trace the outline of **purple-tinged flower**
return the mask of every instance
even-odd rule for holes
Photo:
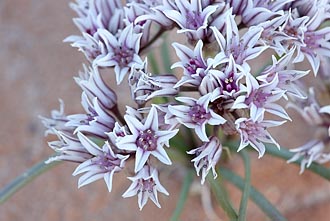
[[[277,87],[285,91],[285,93],[295,96],[299,98],[306,98],[305,92],[302,89],[299,81],[298,80],[303,77],[309,73],[309,71],[303,71],[292,69],[293,65],[292,64],[292,58],[294,51],[295,53],[295,47],[278,60],[274,55],[272,58],[273,64],[270,66],[265,68],[265,70],[261,72],[257,79],[262,82],[267,83],[271,82],[277,75],[278,81]]]
[[[288,4],[295,1],[296,0],[270,0],[272,1],[266,0],[253,0],[255,1],[251,1],[255,7],[263,7],[269,9],[270,11],[277,12],[275,11],[283,10],[287,4]]]
[[[330,27],[326,27],[321,29],[313,30],[309,30],[310,23],[308,23],[307,26],[308,30],[304,33],[304,41],[305,45],[301,46],[300,51],[307,59],[311,65],[313,70],[314,74],[317,75],[320,65],[321,57],[322,56],[330,57]]]
[[[225,0],[225,1],[232,9],[232,14],[237,15],[242,15],[245,10],[247,9],[248,3],[251,0]]]
[[[263,82],[259,83],[251,73],[246,73],[246,79],[247,93],[236,98],[235,102],[232,107],[233,109],[248,108],[250,109],[250,116],[253,120],[257,120],[259,117],[263,118],[265,111],[283,118],[290,120],[290,118],[283,107],[281,105],[274,103],[280,99],[284,96],[285,91],[277,87],[279,81],[277,73],[274,77],[271,82]]]
[[[130,88],[132,97],[139,105],[144,104],[151,99],[155,97],[161,96],[166,97],[177,95],[179,91],[174,86],[178,81],[174,75],[158,75],[152,76],[152,74],[147,71],[147,60],[146,58],[143,64],[143,67],[139,67],[139,65],[135,65],[131,68],[131,72],[128,78]]]
[[[79,73],[79,77],[74,78],[77,83],[91,100],[92,99],[96,96],[101,106],[108,110],[111,110],[117,103],[117,97],[115,92],[105,83],[96,67],[92,68],[91,66],[89,69],[84,65],[84,71]]]
[[[278,16],[270,20],[268,20],[259,24],[258,25],[258,26],[264,28],[260,37],[260,41],[264,43],[266,45],[268,45],[278,53],[276,54],[282,54],[287,52],[283,45],[279,39],[287,38],[284,33],[283,33],[279,30],[280,28],[286,21],[288,19],[289,13],[284,13],[282,16]]]
[[[224,124],[226,120],[208,107],[211,98],[211,94],[206,94],[197,100],[193,98],[189,97],[180,97],[176,98],[177,100],[186,104],[187,105],[169,105],[168,109],[172,114],[176,116],[176,118],[179,122],[187,127],[195,130],[195,132],[200,139],[205,142],[208,142],[209,140],[206,133],[206,127],[205,129],[206,124],[215,125],[219,125]]]
[[[108,133],[105,133],[108,135],[110,143],[114,145],[122,138],[126,136],[128,134],[129,134],[128,130],[126,126],[120,126],[118,122],[115,122],[115,124],[113,129],[114,130]]]
[[[204,8],[201,0],[190,0],[192,1],[185,0],[175,2],[177,3],[178,10],[165,10],[164,13],[166,16],[176,22],[179,27],[178,33],[185,33],[189,41],[193,42],[200,39],[206,39],[207,35],[208,19],[212,13],[216,11],[218,5],[208,5]]]
[[[200,173],[200,171],[202,171],[201,184],[204,184],[205,180],[206,177],[211,169],[215,180],[217,176],[217,174],[215,168],[216,165],[220,158],[222,151],[222,146],[218,138],[213,136],[210,139],[210,141],[205,143],[201,146],[195,149],[191,150],[186,153],[194,155],[196,156],[192,161],[196,170],[198,177]]]
[[[222,70],[212,69],[209,71],[209,75],[213,75],[218,81],[221,92],[223,95],[232,97],[234,93],[236,93],[240,91],[240,89],[239,80],[243,78],[244,76],[245,75],[241,72],[246,70],[241,70],[240,66],[235,64],[235,63],[234,59],[232,55],[230,55],[228,63],[227,62],[225,66]]]
[[[259,158],[263,156],[265,152],[265,147],[264,143],[270,143],[274,144],[279,148],[280,148],[279,144],[276,142],[267,130],[270,127],[278,126],[284,123],[286,121],[276,121],[264,120],[260,117],[255,121],[252,119],[244,118],[240,118],[235,121],[237,131],[239,132],[241,141],[240,140],[240,145],[237,151],[241,150],[250,144],[254,149],[258,151],[259,155]]]
[[[329,147],[330,143],[330,105],[325,106],[321,107],[320,106],[316,99],[313,89],[309,89],[309,96],[305,99],[301,101],[298,100],[293,103],[289,103],[288,107],[294,108],[301,116],[307,124],[307,126],[312,130],[310,141],[303,145],[299,147],[289,150],[295,154],[288,162],[293,162],[299,159],[302,159],[301,163],[301,167],[300,174],[313,163],[311,162],[324,163],[330,161],[330,151]]]
[[[162,29],[166,30],[171,29],[173,28],[175,23],[164,14],[164,11],[169,10],[177,10],[177,7],[175,1],[167,0],[162,0],[154,1],[150,0],[150,2],[156,2],[156,5],[152,6],[149,3],[150,11],[150,12],[146,14],[140,16],[136,18],[134,23],[137,24],[145,22],[150,21],[156,22]]]
[[[293,47],[295,46],[299,53],[301,45],[302,46],[304,46],[304,34],[307,30],[307,29],[306,25],[309,20],[309,17],[305,16],[296,18],[291,11],[289,11],[287,16],[286,17],[286,21],[279,28],[279,32],[282,34],[273,39],[280,42],[285,50],[288,51]],[[295,58],[294,62],[299,62],[303,60],[303,56],[299,54]]]
[[[99,57],[95,59],[93,65],[104,67],[114,67],[116,78],[117,84],[120,84],[125,76],[128,72],[131,67],[136,63],[142,64],[142,61],[139,55],[141,34],[137,34],[133,32],[133,25],[131,24],[123,29],[120,34],[118,38],[116,37],[108,31],[104,29],[99,29],[98,33],[104,42],[106,49],[107,53],[105,56]]]
[[[59,140],[55,141],[48,142],[49,147],[51,147],[57,154],[56,156],[52,157],[51,157],[44,163],[49,163],[55,161],[66,161],[78,163],[81,163],[91,158],[92,154],[82,145],[78,138],[72,135],[71,136],[67,134],[60,131],[54,131],[57,136]]]
[[[223,32],[226,24],[226,21],[227,13],[231,13],[230,6],[224,2],[220,1],[212,1],[211,5],[212,4],[217,6],[216,11],[210,15],[208,23],[209,28],[210,27],[214,27],[221,32]],[[208,37],[207,42],[214,42],[215,40],[213,33],[214,32],[210,29],[208,29],[208,34],[207,32]],[[202,5],[204,2],[206,1],[202,1]]]
[[[102,40],[97,32],[96,32],[92,35],[91,35],[87,33],[82,33],[82,36],[70,36],[65,39],[64,38],[64,42],[72,42],[71,46],[77,48],[84,53],[85,57],[92,63],[97,57],[104,56],[107,52],[104,45]]]
[[[101,106],[96,96],[91,102],[84,91],[82,94],[82,104],[87,114],[74,114],[68,116],[69,121],[64,125],[69,127],[71,126],[76,127],[75,133],[79,131],[82,132],[87,133],[91,135],[106,139],[107,137],[106,132],[112,131],[115,123],[115,120],[113,116]]]
[[[292,4],[291,8],[295,8],[300,16],[307,16],[311,18],[315,16],[315,20],[313,23],[315,24],[314,29],[315,30],[326,20],[330,18],[330,5],[328,0],[316,0],[312,1],[308,0],[300,0],[298,1],[294,1]]]
[[[123,169],[125,165],[125,161],[129,156],[125,156],[118,154],[114,153],[110,144],[106,142],[105,143],[102,148],[101,148],[81,133],[78,133],[78,136],[81,143],[88,151],[94,158],[89,159],[82,163],[77,167],[73,173],[73,177],[79,174],[84,173],[78,180],[78,188],[82,187],[95,181],[103,178],[107,186],[109,193],[112,189],[112,182],[114,173],[119,172]]]
[[[161,184],[158,177],[158,170],[155,168],[148,165],[146,165],[133,177],[129,177],[127,178],[133,182],[130,186],[122,196],[123,198],[131,197],[135,195],[139,196],[138,197],[138,204],[141,211],[147,202],[148,198],[149,198],[154,202],[157,207],[161,208],[160,203],[159,205],[158,197],[157,193],[160,192],[166,195],[170,195],[169,194],[166,190]]]
[[[166,152],[163,147],[164,144],[167,144],[168,140],[175,136],[179,129],[169,130],[159,130],[158,113],[156,107],[152,106],[148,115],[144,123],[140,122],[135,116],[127,115],[127,113],[124,117],[131,134],[125,136],[120,139],[116,144],[118,148],[123,150],[134,151],[136,152],[135,159],[135,173],[141,170],[147,161],[150,155],[152,155],[165,164],[171,165],[172,163]]]
[[[147,14],[152,13],[152,11],[149,7],[153,6],[148,4],[152,2],[145,1],[141,2],[133,1],[131,2],[126,4],[126,7],[124,7],[125,14],[125,18],[124,20],[126,24],[127,25],[134,24],[134,33],[142,33],[141,41],[140,42],[142,47],[146,46],[148,44],[151,37],[151,26],[152,22],[151,20],[147,20],[139,22],[135,22],[136,19],[141,16]],[[154,4],[160,4],[155,2],[154,0]]]
[[[216,28],[212,27],[211,28],[218,43],[220,47],[220,52],[214,59],[214,63],[222,61],[224,57],[229,58],[231,54],[234,59],[236,64],[240,65],[243,67],[249,65],[245,62],[258,56],[269,47],[263,45],[259,46],[258,43],[263,30],[263,28],[257,26],[253,26],[249,28],[245,34],[240,38],[237,25],[234,19],[234,16],[229,13],[226,19],[226,39]]]
[[[199,40],[196,45],[194,49],[195,50],[192,50],[184,45],[177,43],[173,43],[172,45],[174,48],[178,57],[181,60],[173,64],[171,68],[174,68],[179,67],[183,69],[183,75],[180,80],[179,80],[175,86],[176,87],[178,87],[184,84],[191,84],[195,86],[198,86],[206,75],[207,74],[207,70],[210,68],[207,64],[203,57],[203,51],[202,53],[203,45],[203,41]]]
[[[124,24],[123,20],[124,12],[121,1],[119,0],[110,1],[106,0],[95,0],[93,1],[78,1],[77,4],[71,4],[71,6],[77,13],[79,17],[73,19],[74,23],[75,23],[82,33],[82,36],[72,35],[63,40],[66,42],[72,42],[72,46],[77,48],[84,53],[86,57],[91,63],[98,57],[107,54],[104,43],[104,39],[97,33],[99,29],[106,30],[113,35],[117,36],[120,30],[124,29]]]
[[[321,114],[320,111],[320,106],[316,98],[316,96],[313,88],[309,88],[308,95],[306,99],[295,99],[293,104],[292,102],[291,102],[287,104],[287,108],[292,108],[299,113],[304,120],[308,124],[311,126],[324,126],[329,124],[330,126],[330,119],[324,118],[328,115]],[[322,110],[326,113],[326,108]]]
[[[45,132],[45,136],[47,136],[49,134],[56,134],[56,131],[60,131],[64,132],[68,134],[72,134],[75,128],[76,127],[69,127],[65,125],[69,120],[67,116],[64,113],[64,104],[63,100],[59,99],[60,105],[60,110],[52,110],[51,113],[51,117],[49,118],[41,116],[38,117],[41,119],[41,120],[46,129]]]
[[[259,24],[263,22],[268,21],[278,16],[283,16],[283,12],[282,9],[284,9],[285,5],[293,1],[294,0],[278,0],[274,1],[264,0],[247,0],[248,4],[247,5],[244,9],[242,15],[242,22],[247,25],[250,26]]]
[[[76,25],[82,33],[86,33],[92,35],[98,30],[96,29],[103,28],[108,30],[112,33],[115,34],[124,27],[123,18],[122,20],[123,12],[123,8],[122,4],[120,0],[114,0],[110,2],[109,0],[98,0],[88,1],[82,0],[84,1],[77,1],[77,4],[71,3],[70,5],[73,10],[78,14],[78,18],[74,18],[73,20]]]
[[[302,174],[306,168],[310,167],[313,162],[322,163],[320,164],[325,163],[330,161],[330,154],[329,150],[326,154],[326,151],[325,153],[326,147],[325,143],[320,140],[312,140],[297,148],[291,149],[290,148],[290,152],[292,152],[295,154],[286,162],[291,163],[300,159],[301,159],[300,168],[300,174]]]

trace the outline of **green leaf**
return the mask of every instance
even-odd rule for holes
[[[177,221],[184,207],[184,205],[188,196],[189,190],[191,185],[193,181],[194,173],[194,171],[190,169],[187,173],[185,177],[184,176],[184,181],[182,185],[181,192],[177,203],[176,208],[170,220],[173,221]]]
[[[253,202],[255,202],[264,213],[273,221],[286,221],[288,220],[284,217],[282,215],[263,195],[252,186],[250,188],[249,195]],[[225,168],[220,168],[220,173],[223,177],[234,185],[238,188],[243,191],[245,187],[245,183],[243,179],[230,170]]]
[[[288,160],[293,157],[294,153],[290,152],[288,149],[281,147],[280,151],[275,145],[266,145],[266,153],[267,153],[273,156],[286,160]],[[330,169],[326,168],[325,167],[321,165],[316,163],[313,163],[308,167],[306,169],[311,171],[328,180],[330,180]],[[301,159],[294,162],[292,163],[299,165],[300,165],[301,161]]]
[[[248,201],[250,193],[250,183],[251,175],[250,162],[250,158],[246,150],[241,150],[240,153],[244,162],[245,172],[245,179],[243,191],[241,199],[239,211],[238,218],[239,221],[245,221],[246,219],[246,214]]]
[[[280,158],[287,161],[288,160],[293,157],[294,153],[290,152],[287,148],[281,147],[280,151],[275,145],[268,144],[265,144],[266,150],[266,154],[272,155],[272,156]],[[316,174],[330,181],[330,169],[327,168],[321,165],[316,163],[312,163],[309,167],[305,168],[305,169],[315,173]],[[224,144],[224,146],[228,146],[231,150],[236,151],[239,145],[237,142],[229,141]],[[297,165],[300,165],[301,161],[301,159],[298,160],[291,163],[293,163]],[[252,149],[253,148],[249,148],[251,146],[247,147],[246,148]]]
[[[19,190],[37,177],[60,163],[59,161],[54,161],[50,163],[46,164],[45,161],[49,159],[47,157],[47,159],[40,162],[36,164],[25,172],[19,176],[15,178],[15,179],[2,189],[0,191],[0,204],[4,203],[4,202],[12,196]]]
[[[236,212],[231,203],[229,199],[229,197],[222,181],[218,182],[211,176],[207,176],[208,180],[211,185],[211,188],[214,193],[217,200],[222,208],[225,212],[231,221],[236,221],[238,217]]]

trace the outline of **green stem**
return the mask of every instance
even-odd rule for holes
[[[246,150],[242,150],[240,153],[244,162],[245,170],[245,177],[244,188],[243,190],[241,199],[240,204],[238,217],[238,221],[245,221],[246,219],[246,215],[247,207],[250,191],[251,174],[250,163],[250,158]]]
[[[288,160],[293,157],[294,153],[290,152],[288,149],[281,147],[281,149],[279,150],[273,145],[266,145],[266,153],[267,153],[273,156],[286,160]],[[306,169],[311,171],[328,180],[330,180],[330,169],[328,169],[323,166],[316,163],[313,163],[308,167]],[[301,165],[300,164],[302,160],[301,159],[294,162],[293,161],[294,164]]]
[[[169,48],[168,42],[166,37],[164,37],[164,41],[161,47],[161,53],[162,59],[164,70],[167,73],[172,73],[172,69],[171,68],[172,64],[171,59]]]
[[[281,214],[265,197],[252,186],[251,185],[249,195],[250,197],[260,208],[272,221],[286,221],[287,219],[281,215]],[[238,188],[243,191],[245,187],[245,183],[243,179],[234,173],[230,170],[225,168],[220,168],[220,174],[227,180],[233,184]]]
[[[46,165],[45,160],[36,164],[25,172],[16,178],[2,189],[0,191],[0,204],[4,203],[5,201],[11,197],[19,190],[40,175],[45,172],[54,167],[54,166],[59,164],[61,162],[55,161],[47,164]],[[48,160],[48,159],[49,158],[45,159]]]
[[[282,146],[280,150],[274,145],[268,144],[265,144],[266,148],[266,154],[269,154],[275,157],[277,157],[287,161],[288,160],[292,158],[294,154],[287,149],[283,147]],[[309,167],[306,168],[306,170],[309,170],[322,177],[330,181],[330,169],[326,168],[325,167],[321,165],[316,163],[312,163]],[[229,147],[231,150],[236,151],[239,145],[237,142],[229,141],[223,145]],[[301,165],[302,158],[298,160],[291,163],[293,163],[297,165]]]
[[[238,217],[236,212],[231,203],[228,196],[227,191],[224,186],[223,183],[224,182],[217,182],[213,177],[209,176],[208,175],[208,180],[211,185],[212,192],[213,190],[215,195],[215,196],[220,205],[227,215],[231,221],[236,221]]]
[[[184,178],[184,182],[183,182],[180,195],[177,203],[176,208],[170,220],[173,221],[177,221],[184,207],[184,205],[188,196],[189,190],[192,183],[193,182],[194,172],[193,170],[189,170]]]
[[[153,74],[157,75],[161,72],[160,71],[158,67],[158,64],[156,60],[155,55],[153,52],[154,51],[151,51],[148,56],[148,60],[151,65],[151,69]]]

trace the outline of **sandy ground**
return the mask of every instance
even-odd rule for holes
[[[51,1],[25,0],[0,0],[0,70],[0,120],[2,124],[0,128],[0,188],[11,180],[39,161],[52,154],[43,135],[44,129],[38,118],[39,115],[48,115],[51,110],[59,107],[58,98],[62,98],[66,104],[66,113],[73,113],[81,111],[80,102],[80,91],[72,79],[81,68],[81,63],[85,61],[81,53],[61,42],[66,36],[78,32],[71,20],[74,15],[65,0]],[[179,193],[184,172],[179,166],[176,170],[166,167],[160,179],[170,193],[169,197],[159,196],[163,209],[159,209],[150,202],[141,213],[137,205],[136,198],[124,199],[120,196],[130,184],[122,174],[115,177],[113,193],[108,193],[102,181],[80,189],[77,188],[77,178],[70,176],[76,166],[65,162],[39,177],[19,192],[0,207],[0,221],[26,221],[45,220],[49,221],[72,220],[88,221],[121,220],[168,220],[174,209]],[[274,203],[279,210],[291,221],[329,220],[330,202],[330,183],[308,172],[300,176],[298,166],[289,166],[283,161],[267,156],[259,160],[253,152],[252,157],[252,183]],[[203,209],[200,198],[198,180],[196,178],[196,190],[190,194],[182,215],[181,220],[210,220]],[[284,129],[275,131],[275,136],[283,146],[294,146],[303,143],[305,133],[298,129],[294,130],[293,125],[287,125]],[[255,221],[268,220],[251,201],[248,208],[248,220]],[[234,157],[229,166],[239,173],[244,174],[240,158]],[[229,186],[230,193],[233,197],[234,204],[238,206],[240,194],[233,187]],[[221,209],[214,203],[216,209],[222,217]]]

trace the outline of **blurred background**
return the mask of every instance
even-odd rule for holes
[[[80,90],[73,80],[85,61],[84,55],[61,41],[70,34],[79,34],[71,19],[76,15],[70,10],[67,0],[50,1],[28,0],[0,0],[0,7],[0,122],[0,188],[38,162],[46,158],[53,153],[46,143],[53,138],[45,138],[43,126],[38,118],[39,115],[49,116],[51,110],[59,108],[58,97],[65,101],[65,113],[76,113],[82,111],[80,104]],[[185,171],[177,165],[166,167],[159,178],[171,196],[159,196],[162,209],[159,209],[150,201],[141,213],[138,208],[136,196],[125,200],[121,196],[130,184],[124,174],[115,176],[113,191],[109,194],[102,180],[78,190],[77,185],[78,178],[71,175],[76,165],[64,162],[37,178],[6,202],[0,206],[0,221],[29,221],[42,220],[53,221],[66,220],[70,221],[137,220],[168,220],[175,208]],[[328,221],[330,208],[330,183],[307,171],[303,175],[299,175],[299,167],[271,157],[267,155],[258,161],[257,155],[254,151],[251,155],[252,165],[252,184],[256,187],[291,221],[313,220]],[[205,212],[201,203],[201,191],[197,177],[180,220],[211,220],[209,212]],[[302,123],[297,126],[288,123],[281,130],[273,131],[280,144],[286,147],[296,147],[306,141]],[[248,212],[248,220],[257,221],[268,220],[253,203],[249,201]],[[240,174],[244,174],[241,159],[234,156],[228,166]],[[235,205],[239,205],[240,193],[233,187],[229,185],[229,189]],[[219,216],[225,217],[215,201],[213,205]],[[298,116],[294,117],[294,122],[303,122]]]

